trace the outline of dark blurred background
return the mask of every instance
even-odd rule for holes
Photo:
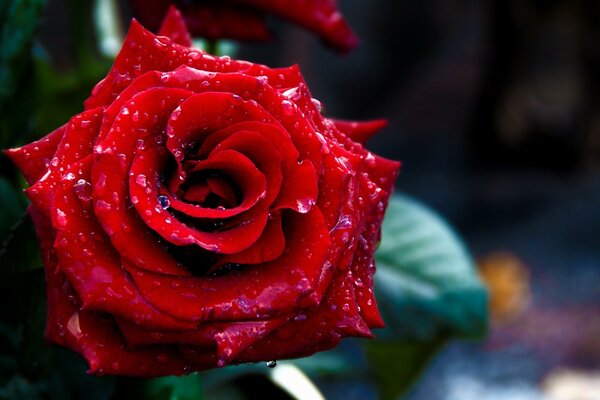
[[[322,46],[312,35],[286,23],[270,20],[275,39],[269,44],[243,44],[237,57],[278,67],[299,63],[314,96],[324,102],[326,115],[349,119],[389,118],[390,125],[367,145],[377,153],[404,162],[396,191],[415,197],[435,209],[456,227],[477,259],[490,290],[493,322],[489,338],[483,343],[460,343],[447,346],[437,357],[408,398],[412,400],[461,399],[598,399],[600,362],[600,92],[600,2],[575,0],[340,0],[340,8],[361,39],[360,47],[344,57]],[[64,44],[74,33],[63,11],[66,0],[50,0],[40,37],[55,64],[67,69],[75,56]],[[366,388],[348,382],[341,392],[335,383],[317,382],[328,399],[364,399]],[[121,1],[125,17],[130,12],[125,1]]]

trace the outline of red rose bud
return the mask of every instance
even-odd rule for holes
[[[213,40],[224,38],[249,41],[265,41],[270,38],[265,21],[267,15],[272,14],[296,24],[318,35],[327,45],[344,52],[353,49],[358,43],[358,39],[347,23],[338,9],[336,0],[202,0],[192,1],[176,0],[172,1],[166,0],[147,1],[143,0],[131,0],[135,17],[152,30],[156,32],[172,4],[176,5],[181,11],[188,29],[195,36]]]
[[[176,375],[225,365],[305,356],[334,347],[344,336],[372,337],[371,328],[383,326],[373,294],[374,251],[379,238],[382,218],[399,164],[370,153],[352,138],[366,139],[381,122],[355,124],[324,119],[296,66],[279,69],[223,57],[217,58],[163,36],[155,36],[133,20],[122,49],[108,75],[94,89],[82,112],[39,141],[6,152],[23,172],[29,184],[30,211],[41,245],[47,282],[47,340],[78,351],[88,362],[91,373],[142,376]],[[161,32],[180,42],[187,38],[176,13],[171,13]]]

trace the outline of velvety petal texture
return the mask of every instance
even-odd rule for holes
[[[371,154],[360,143],[386,124],[382,121],[359,123],[330,120],[322,116],[318,102],[312,98],[297,67],[274,69],[247,62],[215,57],[190,47],[188,35],[180,13],[172,9],[160,30],[164,36],[156,36],[134,21],[112,69],[85,101],[85,110],[41,140],[6,152],[29,181],[30,212],[41,244],[47,282],[48,315],[46,333],[48,341],[71,348],[87,359],[90,373],[141,376],[177,375],[232,364],[305,356],[335,346],[344,336],[372,337],[371,328],[384,326],[373,294],[374,250],[379,240],[381,220],[400,164]]]
[[[164,16],[168,13],[172,13],[176,6],[181,10],[185,23],[192,35],[212,40],[224,38],[249,41],[265,41],[270,38],[265,19],[268,15],[273,15],[298,25],[319,36],[324,43],[339,51],[346,52],[357,46],[358,40],[338,9],[337,0],[173,0],[130,0],[136,18],[153,31],[157,32]],[[166,35],[163,29],[158,34]],[[174,36],[176,42],[179,38]]]

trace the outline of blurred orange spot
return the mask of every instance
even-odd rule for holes
[[[530,295],[529,273],[525,264],[515,255],[509,252],[501,251],[497,251],[489,254],[478,260],[478,268],[481,277],[489,291],[489,304],[491,317],[493,322],[498,323],[506,322],[520,314],[526,307],[529,303]]]

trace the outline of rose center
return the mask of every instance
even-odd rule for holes
[[[233,208],[239,205],[241,201],[241,193],[239,188],[235,182],[227,175],[217,170],[202,170],[190,174],[186,180],[180,187],[177,196],[192,204],[195,204],[205,208],[220,209],[226,209]]]

